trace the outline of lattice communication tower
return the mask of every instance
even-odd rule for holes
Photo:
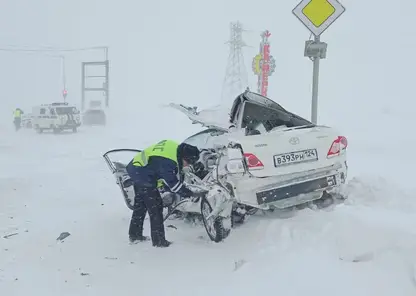
[[[248,75],[244,63],[244,58],[242,48],[247,46],[243,39],[242,34],[244,30],[240,22],[234,22],[230,24],[230,40],[225,44],[229,44],[230,49],[226,71],[222,91],[222,102],[225,103],[231,102],[235,99],[237,95],[243,92],[248,86]]]

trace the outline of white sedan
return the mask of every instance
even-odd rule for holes
[[[226,146],[231,142],[239,143],[243,151],[249,173],[236,177],[227,178],[228,187],[237,203],[247,209],[261,209],[266,210],[283,209],[313,203],[318,205],[327,200],[343,200],[342,187],[346,182],[347,172],[346,150],[347,146],[347,139],[331,127],[316,125],[305,119],[286,110],[281,106],[270,99],[247,90],[236,98],[230,110],[214,109],[197,112],[197,107],[193,108],[171,103],[170,106],[186,114],[194,124],[198,123],[205,127],[204,130],[187,138],[185,142],[197,146],[201,149],[222,146]]]

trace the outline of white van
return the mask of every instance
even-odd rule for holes
[[[32,126],[38,133],[42,133],[45,130],[51,130],[56,133],[58,133],[64,130],[72,130],[73,132],[77,132],[77,128],[81,125],[80,111],[74,106],[67,103],[54,103],[50,104],[45,104],[33,107],[32,110]]]

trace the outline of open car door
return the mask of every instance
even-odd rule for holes
[[[116,182],[120,189],[127,207],[131,210],[133,210],[134,202],[134,190],[133,183],[130,178],[127,172],[126,167],[131,160],[137,153],[141,152],[141,150],[133,149],[115,149],[106,152],[103,157],[108,167],[115,178]]]
[[[176,109],[183,113],[191,120],[193,124],[200,124],[204,127],[213,128],[227,132],[231,124],[228,121],[228,111],[223,106],[219,106],[215,108],[202,110],[197,112],[197,107],[189,107],[181,104],[171,103],[170,102],[169,107]]]
[[[133,158],[137,153],[141,152],[141,150],[133,149],[114,149],[109,151],[108,151],[102,156],[105,160],[107,165],[112,173],[115,174],[122,172],[124,172],[127,165]]]

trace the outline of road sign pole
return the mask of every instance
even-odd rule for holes
[[[336,0],[301,0],[297,6],[291,11],[308,29],[315,37],[314,40],[309,40],[305,42],[305,49],[304,56],[310,58],[313,62],[312,100],[311,105],[311,121],[315,124],[317,124],[318,103],[318,95],[319,73],[320,60],[326,58],[327,44],[320,41],[320,35],[341,15],[345,12],[345,8]]]
[[[311,122],[317,125],[318,101],[319,74],[320,60],[326,58],[327,44],[320,41],[320,36],[318,35],[312,40],[307,40],[305,43],[305,47],[304,56],[310,58],[313,62],[312,90],[311,113]]]
[[[319,79],[319,75],[320,57],[318,56],[313,58],[313,72],[312,93],[311,114],[311,119],[312,123],[317,124],[318,103],[318,97]],[[320,36],[315,36],[314,42],[319,44],[320,40]]]

